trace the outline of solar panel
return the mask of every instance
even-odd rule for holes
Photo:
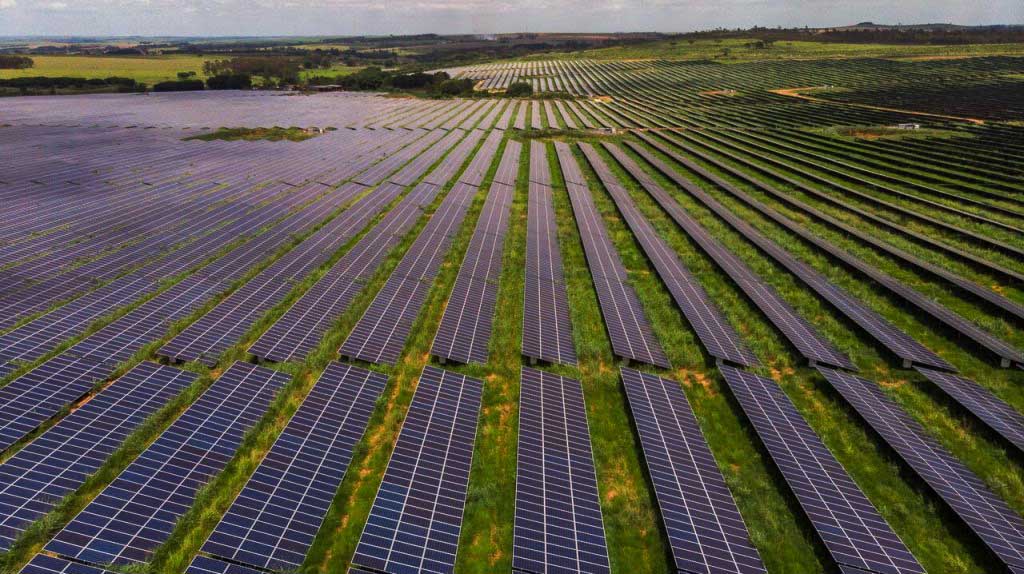
[[[994,394],[974,381],[954,374],[917,367],[918,371],[939,387],[962,406],[1022,452],[1024,452],[1024,416],[1013,407],[1001,400]]]
[[[165,541],[174,529],[177,519],[187,512],[198,490],[222,469],[234,455],[246,432],[260,420],[279,389],[292,380],[289,375],[237,361],[226,371],[153,443],[45,546],[46,550],[81,561],[97,564],[126,564],[147,561],[155,548]]]
[[[259,570],[238,564],[232,563],[216,558],[199,555],[195,557],[186,570],[186,574],[266,574],[265,570]]]
[[[638,432],[645,459],[654,487],[677,569],[681,572],[715,574],[766,573],[757,551],[750,542],[748,532],[723,476],[717,466],[687,399],[678,382],[623,367],[621,373],[629,404]]]
[[[576,380],[524,367],[521,372],[520,417],[519,425],[516,504],[513,549],[513,570],[539,574],[554,572],[600,574],[610,571],[594,463],[582,387]]]
[[[759,364],[756,357],[743,342],[695,278],[685,266],[673,250],[659,235],[652,225],[641,213],[628,193],[611,173],[607,166],[588,144],[581,144],[581,148],[597,173],[672,296],[710,355],[718,359],[745,366],[753,366]],[[606,149],[622,164],[634,170],[640,170],[638,166],[615,145],[605,144]]]
[[[514,193],[514,187],[498,183],[492,183],[468,249],[465,255],[434,340],[431,351],[434,356],[463,363],[486,361],[502,266],[504,241],[508,225],[508,216]],[[501,163],[518,165],[521,147],[517,142],[510,141],[506,147]],[[516,171],[505,164],[498,170]]]
[[[925,572],[907,548],[820,439],[781,389],[773,380],[723,365],[720,371],[756,432],[835,562],[841,566],[882,573],[905,574],[919,574]]]
[[[78,488],[94,473],[140,424],[193,382],[198,375],[144,361],[138,365],[0,465],[0,550],[6,550],[29,525],[43,516],[68,494]]]
[[[37,554],[20,572],[20,574],[115,574],[114,572],[95,567],[69,561],[62,558],[53,557],[42,554]]]
[[[617,356],[666,368],[671,366],[644,312],[638,297],[629,282],[626,270],[591,197],[589,188],[583,182],[584,178],[568,144],[561,142],[555,142],[556,149],[566,181],[572,206],[603,317],[614,352]]]
[[[855,370],[856,367],[848,357],[837,349],[816,331],[812,325],[801,317],[796,312],[771,286],[766,283],[740,259],[720,243],[683,209],[677,201],[647,175],[640,172],[631,172],[656,201],[688,236],[700,246],[749,298],[801,354],[813,364],[820,363]],[[688,188],[699,189],[643,148],[627,142],[632,149],[649,163],[673,179],[677,184]]]
[[[483,385],[481,381],[455,373],[427,366],[422,373],[382,483],[352,560],[356,566],[388,574],[404,574],[410,572],[453,572],[470,472]]]
[[[558,238],[556,217],[553,204],[551,187],[531,181],[528,188],[526,267],[524,291],[524,311],[522,341],[522,354],[530,359],[575,365],[577,361],[572,334],[572,330]],[[538,171],[538,178],[549,180],[546,149],[540,142],[532,140],[530,155],[530,171]]]
[[[271,449],[202,548],[203,552],[233,561],[273,570],[297,568],[301,565],[340,484],[346,473],[353,449],[363,435],[375,405],[387,382],[387,376],[356,367],[332,362],[322,374]]]
[[[925,483],[929,485],[1011,571],[1024,571],[1024,519],[986,486],[984,481],[943,447],[913,418],[886,395],[878,385],[871,381],[850,374],[819,367],[819,371],[826,379],[853,407],[867,423]]]

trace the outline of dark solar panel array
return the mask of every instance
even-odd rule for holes
[[[517,484],[513,555],[513,571],[539,574],[553,572],[603,574],[610,571],[597,483],[582,387],[576,380],[524,367],[521,372],[520,412],[517,467]]]
[[[528,205],[526,259],[522,345],[522,354],[534,360],[575,365],[577,361],[573,340],[571,323],[558,238],[557,221],[553,205],[552,188],[543,181],[551,182],[545,145],[537,140],[530,140],[530,175]]]
[[[344,357],[376,363],[395,364],[404,348],[407,338],[473,199],[479,190],[474,186],[459,182],[454,185],[407,252],[341,347],[340,354]],[[493,160],[497,148],[484,146],[478,153],[489,155],[488,163]],[[460,165],[472,150],[466,147],[462,154],[451,161]]]
[[[273,570],[287,570],[300,567],[347,470],[354,448],[363,435],[377,400],[385,388],[387,376],[363,369],[332,362],[323,373],[202,548],[203,552],[232,561]]]
[[[855,268],[898,296],[928,314],[933,318],[961,334],[963,338],[987,349],[1000,359],[1001,366],[1006,367],[1014,365],[1024,366],[1024,353],[1001,339],[992,335],[973,322],[904,284],[891,276],[856,258],[847,256],[836,255],[848,265]],[[968,290],[1011,312],[1016,312],[1020,308],[994,297],[977,292],[978,290],[970,287],[969,282],[959,282],[959,286]],[[847,188],[824,179],[827,184],[838,186],[845,192],[858,193]],[[896,230],[902,232],[906,231],[906,226],[896,225]],[[807,191],[807,186],[799,186],[802,190]],[[954,231],[968,233],[954,227]],[[941,223],[941,221],[933,221],[929,218],[930,223]],[[917,213],[910,210],[909,214]]]
[[[337,208],[344,194],[330,193],[326,197],[288,217],[265,233],[246,243],[132,310],[58,355],[0,389],[0,448],[6,448],[61,411],[63,407],[82,397],[116,370],[117,365],[132,358],[140,349],[165,335],[170,325],[194,312],[244,274],[252,265],[287,242],[292,235],[313,226]]]
[[[515,190],[514,185],[492,182],[475,230],[432,345],[431,353],[436,357],[461,363],[486,362],[501,272],[504,242],[508,226],[509,211]],[[518,142],[508,141],[498,169],[510,173],[517,172],[522,147]]]
[[[634,176],[687,235],[699,245],[783,334],[798,351],[812,363],[820,363],[855,370],[855,366],[849,358],[833,346],[816,331],[813,326],[801,317],[769,284],[765,282],[738,257],[721,244],[684,210],[678,202],[663,188],[641,172],[630,172]],[[661,171],[669,175],[681,186],[695,187],[645,149],[627,142],[633,150]]]
[[[247,282],[214,308],[181,332],[159,350],[160,355],[179,362],[198,361],[212,367],[223,352],[240,340],[253,325],[268,311],[283,300],[299,281],[332,256],[334,252],[360,231],[398,195],[393,188],[376,190],[333,219]],[[351,199],[366,190],[363,186],[348,184],[343,188]]]
[[[904,362],[905,367],[917,364],[948,370],[955,370],[952,366],[888,321],[861,301],[831,282],[822,274],[793,256],[780,246],[766,237],[741,218],[730,211],[703,191],[693,190],[693,194],[710,209],[718,214],[744,236],[785,267],[812,289]],[[690,170],[713,182],[734,196],[738,197],[781,224],[844,260],[856,260],[851,255],[820,238],[736,188],[726,181],[686,158],[675,153],[646,135],[640,135],[643,139]],[[857,260],[859,265],[867,266],[863,261]]]
[[[614,352],[617,356],[666,368],[671,366],[644,312],[640,302],[629,281],[627,272],[609,235],[599,212],[594,204],[582,173],[568,144],[556,141],[555,146],[565,179],[595,289]]]
[[[115,574],[115,572],[99,568],[69,561],[61,558],[53,557],[42,554],[37,554],[20,572],[20,574]]]
[[[873,382],[851,374],[818,367],[828,381],[853,407],[867,423],[907,464],[925,483],[929,485],[1012,572],[1024,571],[1024,519],[986,486],[984,481],[950,453],[905,411],[885,395],[881,388]]]
[[[660,237],[655,229],[639,210],[627,191],[589,144],[581,144],[581,148],[600,178],[672,296],[710,355],[718,359],[745,366],[759,365],[757,358],[744,343],[696,279],[685,266],[671,247]],[[642,173],[637,165],[616,146],[605,143],[606,149],[624,166],[628,166],[633,173]]]
[[[94,564],[127,564],[148,561],[154,549],[168,538],[180,517],[188,511],[198,490],[224,468],[240,445],[246,432],[257,423],[269,407],[278,390],[292,379],[288,375],[237,361],[152,444],[45,546],[47,551]]]
[[[423,207],[433,201],[441,188],[422,182],[411,191],[372,229],[354,246],[312,287],[297,300],[249,349],[250,353],[264,360],[279,362],[304,357],[316,348],[324,334],[347,309],[354,298],[360,293],[390,252],[421,217]],[[383,184],[375,193],[398,194],[403,189],[395,184]]]
[[[696,418],[678,382],[624,368],[621,373],[629,404],[637,429],[677,569],[681,572],[709,574],[741,574],[766,572],[757,551],[750,542],[748,532],[729,489],[702,434]]]
[[[746,172],[723,162],[679,140],[666,137],[672,143],[700,157],[737,177],[745,180],[773,197],[810,215],[882,251],[948,282],[1020,318],[1024,318],[1024,306],[991,289],[954,273],[943,267],[936,265],[891,244],[871,233],[850,225],[791,195],[783,193]],[[842,204],[845,209],[890,230],[906,234],[936,250],[965,259],[998,275],[1024,282],[1024,275],[994,264],[963,250],[950,246],[927,235],[917,233],[901,225],[892,222],[871,212],[852,205]],[[827,200],[830,196],[774,170],[758,165],[758,170],[814,197],[820,197]],[[716,148],[716,153],[739,162],[744,160],[726,149]],[[682,137],[688,138],[689,143],[702,143],[681,132]]]
[[[972,380],[950,373],[917,367],[917,370],[951,397],[959,404],[1016,447],[1019,451],[1024,452],[1024,416],[1013,407],[1000,399],[993,393]]]
[[[354,565],[385,574],[403,574],[411,572],[453,572],[471,467],[483,384],[479,380],[428,366],[423,371],[369,517],[352,560]]]
[[[146,418],[161,408],[196,379],[197,375],[169,367],[145,362],[138,365],[0,465],[0,550],[6,550],[29,525],[50,511],[55,504],[84,483]]]
[[[907,548],[816,434],[778,385],[770,379],[723,365],[720,369],[742,409],[832,557],[841,566],[881,573],[906,574],[919,574],[925,572]]]
[[[315,349],[326,332],[348,308],[353,299],[360,293],[390,252],[421,217],[423,208],[434,200],[442,186],[424,182],[418,184],[372,229],[354,246],[312,287],[305,293],[250,347],[249,352],[264,360],[282,362],[306,356]],[[479,138],[474,136],[460,143],[442,165],[460,164]],[[395,183],[384,183],[373,192],[390,196],[400,194],[404,188]],[[403,169],[409,179],[418,178],[434,162],[419,164],[417,173]],[[442,152],[455,142],[456,138],[447,138],[430,149]],[[445,168],[446,173],[451,173],[451,168]]]

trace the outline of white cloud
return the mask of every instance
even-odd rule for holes
[[[5,9],[14,8],[18,5],[16,0],[0,0],[0,9]]]

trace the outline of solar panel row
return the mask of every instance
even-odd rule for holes
[[[1014,446],[1020,451],[1024,453],[1024,416],[1012,406],[1001,400],[993,393],[976,382],[954,374],[917,367],[917,370],[954,400]]]
[[[888,321],[864,303],[830,281],[821,273],[795,257],[703,191],[692,187],[687,189],[702,203],[717,214],[745,237],[786,268],[813,290],[895,355],[903,360],[905,367],[920,364],[942,369],[955,370],[952,366]],[[696,163],[670,150],[649,136],[640,133],[642,139],[683,166],[757,208],[790,229],[798,227],[795,223],[783,217]],[[827,244],[822,240],[805,231],[804,236],[813,239],[816,244]],[[839,249],[829,244],[829,252],[840,253]]]
[[[853,375],[819,367],[822,375],[853,407],[867,423],[925,483],[929,485],[988,547],[1011,572],[1024,571],[1024,519],[986,486],[984,481],[943,447],[917,422],[891,399],[873,382]]]
[[[514,186],[492,182],[477,224],[432,345],[431,353],[437,357],[462,363],[486,362],[502,264],[504,241],[508,225],[509,211],[515,190]],[[508,141],[497,170],[516,173],[522,148],[518,142]]]
[[[188,511],[198,490],[224,468],[242,442],[245,433],[259,421],[280,389],[292,379],[287,375],[237,361],[227,370],[153,443],[46,545],[45,550],[67,557],[95,564],[125,564],[147,561],[156,547],[165,541],[175,527],[178,519]]]
[[[297,568],[302,564],[347,470],[354,448],[363,435],[375,405],[387,382],[386,375],[332,362],[322,374],[256,470],[202,548],[203,552],[232,561],[273,570]]]
[[[467,212],[479,188],[457,181],[409,249],[341,347],[341,356],[376,363],[394,364],[398,360],[414,323]],[[472,150],[472,146],[460,146],[447,161],[459,167]],[[488,156],[488,165],[496,153],[494,146],[483,146],[479,152]],[[454,179],[455,170],[449,170],[450,178]]]
[[[835,348],[826,340],[783,299],[771,286],[766,283],[740,259],[721,244],[684,210],[680,204],[663,188],[641,172],[630,172],[686,234],[698,244],[782,333],[799,352],[812,363],[820,363],[855,370],[855,366],[847,356]],[[698,189],[692,183],[684,179],[674,170],[640,146],[627,142],[630,147],[646,161],[671,178],[678,186]]]
[[[209,366],[215,365],[221,354],[243,337],[248,330],[269,310],[284,299],[297,283],[318,266],[331,257],[334,252],[361,230],[395,198],[396,193],[387,189],[372,192],[329,222],[247,282],[209,312],[181,332],[159,350],[158,354],[178,362],[199,361]],[[367,189],[358,184],[347,184],[341,189],[348,199],[354,199]]]
[[[700,143],[690,139],[686,142],[664,137],[675,145],[702,158],[733,175],[745,180],[766,193],[820,220],[869,245],[919,269],[938,277],[963,290],[974,295],[1019,318],[1024,318],[1024,306],[1011,300],[988,287],[979,284],[938,265],[929,262],[881,239],[876,235],[844,222],[790,195],[783,193],[751,175],[697,149],[687,143]],[[869,211],[853,206],[846,206],[848,210],[867,220],[894,231],[913,233],[913,238],[940,252],[958,257],[1003,276],[1019,281],[1024,280],[1024,276],[1003,267],[998,266],[960,249],[949,246],[929,236],[917,233],[895,224]],[[769,168],[761,166],[760,170],[793,187],[809,193],[813,196],[822,193],[800,182]],[[724,149],[716,149],[717,154],[739,161],[739,157]],[[688,134],[680,133],[682,137],[689,138]]]
[[[212,263],[89,336],[67,350],[0,389],[0,448],[7,448],[55,415],[66,405],[79,399],[112,374],[119,364],[130,359],[144,346],[162,337],[174,322],[188,316],[220,292],[262,257],[283,245],[292,235],[310,227],[334,210],[343,194],[335,194],[319,201],[287,218],[269,231]]]
[[[528,214],[522,345],[522,354],[530,359],[574,365],[577,361],[573,340],[567,293],[564,281],[562,260],[558,239],[557,221],[553,205],[553,191],[550,186],[534,182],[532,175],[528,190]],[[547,153],[544,144],[536,140],[530,140],[530,172],[543,181],[550,181]]]
[[[135,367],[92,399],[35,439],[0,465],[0,550],[6,550],[28,526],[49,512],[57,503],[84,483],[146,418],[164,406],[197,378],[195,374],[164,366],[144,362]]]
[[[483,385],[481,381],[455,373],[427,366],[422,373],[368,520],[352,559],[355,566],[387,574],[404,574],[410,572],[453,573],[471,466]]]
[[[538,574],[557,572],[593,574],[607,574],[610,570],[591,444],[582,387],[579,381],[524,367],[521,372],[520,412],[517,464],[517,483],[513,549],[513,570]]]
[[[588,160],[594,168],[627,223],[672,296],[710,355],[718,359],[745,366],[753,366],[759,364],[756,357],[743,342],[698,282],[667,243],[660,237],[655,229],[639,210],[627,191],[590,146],[581,146]],[[628,166],[633,173],[642,173],[638,166],[615,145],[605,143],[605,148],[624,166]]]
[[[422,209],[432,201],[440,190],[437,186],[421,182],[411,191],[372,229],[354,246],[312,287],[297,300],[248,350],[251,354],[268,361],[282,362],[306,356],[315,349],[326,332],[348,308],[352,300],[360,293],[387,256],[422,216]],[[402,188],[394,184],[384,184],[376,192],[389,194],[401,192]]]
[[[601,310],[614,352],[617,356],[666,368],[671,366],[644,312],[640,302],[629,281],[627,272],[592,199],[584,177],[568,144],[557,141],[555,145],[568,191]]]
[[[924,570],[842,466],[835,458],[779,387],[773,380],[723,365],[720,370],[739,404],[835,562],[841,566],[881,573],[905,574],[922,574]]]
[[[767,572],[757,551],[750,542],[748,532],[729,489],[704,438],[696,418],[678,382],[624,368],[621,373],[629,404],[637,429],[677,569],[681,572],[708,574],[740,574]]]

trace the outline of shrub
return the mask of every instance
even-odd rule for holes
[[[438,90],[442,95],[455,96],[472,92],[475,84],[473,80],[469,79],[451,79],[441,82],[438,86]]]
[[[0,55],[0,69],[26,69],[34,67],[34,61],[30,58],[25,56],[11,55]]]
[[[533,93],[532,85],[526,82],[517,82],[511,84],[506,90],[506,95],[510,97],[530,97]]]
[[[187,80],[185,81],[168,81],[155,84],[153,87],[153,92],[170,92],[193,91],[199,91],[204,90],[204,82],[200,80]]]
[[[239,90],[250,89],[252,86],[252,79],[250,75],[246,74],[222,74],[207,79],[206,84],[207,88],[211,90]]]

